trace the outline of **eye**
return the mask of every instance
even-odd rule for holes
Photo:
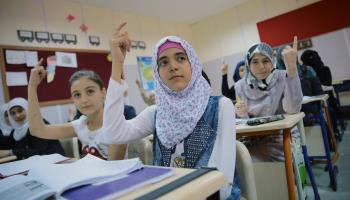
[[[91,89],[88,89],[86,92],[87,95],[90,96],[94,94],[95,90]]]
[[[187,56],[183,55],[179,55],[177,58],[178,63],[179,62],[182,62],[187,60]]]
[[[252,60],[251,64],[256,65],[258,64],[258,61],[256,60]]]
[[[81,94],[79,93],[73,93],[72,96],[73,99],[79,99],[81,96]]]
[[[168,66],[166,65],[170,62],[166,59],[162,59],[158,61],[158,65],[159,67],[163,67]]]

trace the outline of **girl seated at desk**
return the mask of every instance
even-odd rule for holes
[[[68,123],[56,125],[47,125],[42,122],[42,117],[40,112],[40,108],[37,95],[37,88],[40,83],[46,76],[46,71],[42,65],[42,58],[36,67],[32,69],[28,87],[29,111],[29,125],[32,135],[43,138],[50,139],[58,139],[78,137],[82,144],[82,149],[83,155],[90,154],[94,155],[103,159],[108,159],[112,160],[119,159],[124,159],[126,149],[126,145],[105,145],[100,142],[100,138],[102,133],[103,109],[105,96],[105,89],[103,86],[103,82],[99,76],[95,72],[88,70],[83,70],[75,72],[70,78],[69,82],[72,99],[75,105],[82,114],[79,119],[73,121]]]
[[[12,136],[13,129],[10,123],[7,110],[8,104],[4,104],[0,106],[0,150],[9,149],[11,148],[12,144],[13,141]]]
[[[26,99],[20,98],[13,98],[7,105],[7,110],[9,122],[11,126],[14,130],[11,132],[10,137],[8,141],[8,149],[4,150],[0,150],[0,157],[4,157],[14,155],[19,159],[25,159],[31,156],[36,155],[41,155],[57,153],[64,155],[63,148],[58,140],[54,140],[42,139],[31,135],[28,125],[28,120],[27,111],[28,103]],[[48,123],[47,121],[42,119],[44,121],[41,123]]]
[[[247,118],[260,117],[284,113],[291,114],[299,112],[301,108],[303,95],[301,89],[300,80],[297,74],[297,40],[295,37],[293,47],[286,48],[282,54],[287,70],[275,70],[275,59],[272,48],[268,44],[264,43],[256,44],[249,48],[245,58],[246,66],[246,74],[244,78],[237,82],[235,86],[236,97],[241,99],[236,105],[236,113],[239,118]],[[247,145],[254,161],[279,161],[284,160],[283,145],[283,141],[282,133],[278,135],[268,136],[256,138],[249,138]],[[293,136],[300,135],[293,130]]]
[[[125,120],[123,113],[123,104],[121,78],[125,56],[130,47],[130,40],[127,32],[121,31],[126,23],[122,23],[118,28],[111,41],[111,45],[113,61],[111,78],[109,84],[104,111],[104,125],[103,143],[126,143],[130,141],[139,139],[151,134],[154,136],[153,149],[154,165],[175,167],[196,168],[203,166],[216,167],[225,174],[227,181],[232,182],[235,168],[235,135],[233,105],[229,98],[211,96],[212,89],[201,74],[202,66],[193,48],[184,40],[175,36],[165,37],[158,42],[153,53],[153,67],[156,90],[156,98],[155,105],[148,107],[132,120]],[[227,198],[231,192],[231,185],[227,184],[220,190],[221,197]]]

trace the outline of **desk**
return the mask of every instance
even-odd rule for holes
[[[204,199],[212,194],[216,192],[222,187],[224,186],[225,182],[223,173],[219,171],[212,171],[207,173],[192,181],[164,195],[160,199],[173,199],[171,200],[180,199]],[[194,171],[196,169],[175,168],[175,175],[165,179],[162,181],[154,184],[150,184],[138,189],[135,191],[122,196],[117,199],[123,200],[134,199],[148,193],[165,185],[189,173]]]
[[[330,138],[331,139],[330,141],[334,149],[335,153],[335,154],[332,159],[333,164],[334,163],[338,160],[339,156],[335,135],[332,125],[330,115],[328,108],[328,104],[327,101],[329,97],[329,95],[327,94],[322,94],[324,95],[312,96],[304,97],[302,103],[303,104],[311,103],[312,102],[320,102],[321,107],[324,113],[325,113],[326,125],[328,129]],[[324,162],[320,161],[320,162],[325,163],[327,162]]]
[[[5,163],[11,161],[13,161],[17,159],[17,157],[13,155],[14,156],[9,156],[1,158],[0,159],[0,163]]]
[[[287,178],[288,194],[290,200],[296,199],[294,188],[294,177],[292,160],[291,143],[291,129],[296,125],[302,121],[305,114],[303,113],[299,113],[291,115],[286,115],[284,120],[277,121],[256,126],[249,126],[245,124],[236,126],[236,133],[237,137],[248,136],[263,136],[275,134],[279,134],[278,130],[283,130],[283,144],[285,159],[285,169]]]

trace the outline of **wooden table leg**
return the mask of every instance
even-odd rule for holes
[[[283,135],[283,144],[285,160],[286,177],[287,181],[288,191],[289,200],[294,200],[296,199],[294,185],[294,176],[292,162],[291,142],[291,129],[289,128],[283,130],[284,134]]]

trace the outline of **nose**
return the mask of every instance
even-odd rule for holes
[[[177,62],[172,60],[171,62],[170,60],[169,66],[169,70],[172,71],[177,71],[179,67]]]

